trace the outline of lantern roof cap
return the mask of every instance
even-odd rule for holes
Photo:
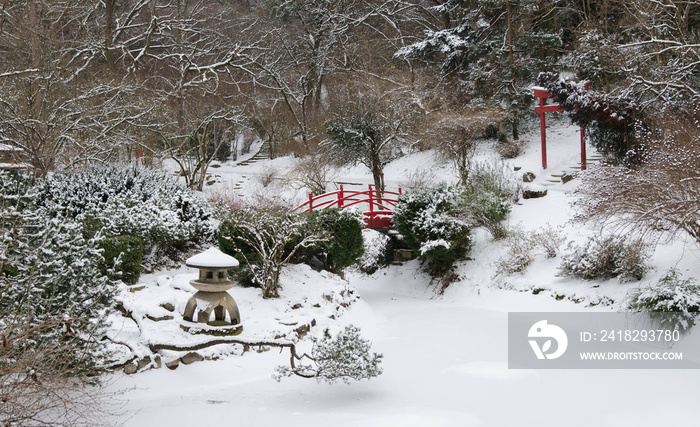
[[[188,267],[201,268],[205,268],[226,269],[238,267],[240,263],[235,258],[222,252],[216,247],[212,247],[201,253],[188,258],[185,263]]]

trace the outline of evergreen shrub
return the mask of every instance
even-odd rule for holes
[[[659,314],[658,319],[662,326],[670,327],[674,329],[686,330],[694,325],[695,319],[700,311],[700,286],[692,279],[683,279],[681,274],[675,269],[671,269],[659,280],[656,285],[637,288],[628,293],[628,309],[635,311],[646,312],[652,315]]]
[[[364,250],[362,230],[364,226],[363,216],[360,212],[348,209],[344,210],[329,208],[310,212],[308,218],[308,223],[311,230],[328,235],[328,240],[315,243],[304,251],[307,258],[313,256],[322,261],[326,270],[337,273],[347,267],[356,263],[362,257]]]
[[[104,250],[103,254],[104,260],[102,271],[106,274],[113,280],[120,280],[129,285],[137,284],[141,271],[141,264],[143,256],[143,243],[141,238],[136,236],[117,236],[106,238],[100,242],[100,246]]]
[[[364,243],[363,242],[364,249],[363,254],[358,263],[360,271],[367,274],[372,274],[382,267],[386,266],[392,261],[394,245],[392,243],[390,237],[378,231],[371,229],[364,229],[362,232]]]
[[[646,264],[648,256],[646,246],[642,240],[629,240],[623,237],[611,236],[603,238],[597,236],[589,238],[585,245],[580,246],[569,243],[569,253],[562,256],[562,261],[560,265],[560,271],[565,275],[590,280],[617,277],[622,281],[631,280],[641,280],[650,268]]]
[[[38,182],[35,188],[37,196],[34,200],[34,208],[54,217],[60,215],[81,222],[85,239],[126,235],[139,237],[143,240],[144,252],[143,265],[149,269],[181,262],[190,248],[196,247],[208,240],[213,234],[210,208],[204,200],[163,172],[136,166],[110,165],[89,172],[63,175],[57,174]]]
[[[442,276],[451,269],[454,262],[464,257],[472,246],[470,232],[476,225],[474,218],[465,217],[464,211],[460,209],[464,194],[462,189],[443,185],[430,189],[416,189],[403,193],[399,198],[395,208],[392,220],[395,227],[404,237],[406,243],[418,252],[421,259],[426,263],[427,271],[434,276]]]

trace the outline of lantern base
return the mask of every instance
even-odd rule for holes
[[[229,326],[240,324],[240,315],[238,307],[234,299],[226,292],[209,292],[199,291],[191,297],[187,303],[184,311],[183,318],[186,322],[196,322],[198,324],[205,324],[216,327]]]
[[[219,336],[236,336],[241,334],[243,330],[243,325],[239,323],[235,325],[226,324],[218,326],[206,324],[207,323],[197,323],[185,321],[180,322],[180,328],[186,332],[193,335],[197,335],[201,334]]]

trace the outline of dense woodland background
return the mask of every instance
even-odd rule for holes
[[[329,139],[343,143],[342,130],[372,128],[377,135],[369,138],[379,145],[391,142],[392,148],[375,147],[377,156],[392,157],[408,146],[420,148],[447,146],[448,151],[470,136],[472,117],[498,117],[493,128],[480,129],[506,141],[518,141],[521,128],[533,118],[531,89],[540,72],[551,71],[580,82],[585,81],[610,104],[622,99],[643,115],[645,130],[670,128],[669,119],[693,122],[700,89],[699,2],[692,0],[411,0],[393,1],[357,0],[241,1],[139,0],[67,1],[3,1],[0,22],[0,138],[25,150],[39,175],[54,170],[79,169],[110,160],[131,160],[142,151],[149,162],[171,157],[183,163],[189,186],[201,188],[201,171],[215,151],[229,154],[231,146],[260,138],[270,143],[272,156],[292,152],[300,156],[317,153]]]

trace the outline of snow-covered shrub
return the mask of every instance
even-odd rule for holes
[[[522,272],[534,261],[536,255],[541,251],[546,258],[553,258],[557,256],[561,247],[566,239],[559,229],[555,229],[550,224],[549,226],[528,232],[519,229],[513,230],[508,232],[508,248],[505,255],[496,263],[497,274],[507,274],[509,275]]]
[[[395,208],[392,220],[394,225],[404,237],[406,242],[419,252],[421,259],[427,262],[427,268],[431,275],[440,276],[450,270],[454,262],[465,256],[472,244],[470,232],[477,224],[475,218],[467,215],[462,204],[465,191],[459,187],[449,187],[445,185],[441,185],[433,189],[416,189],[404,193],[400,196]]]
[[[498,260],[496,266],[496,273],[510,275],[523,272],[534,260],[533,250],[536,244],[528,233],[520,230],[515,230],[508,233],[508,248],[505,256]]]
[[[505,141],[500,143],[495,147],[495,151],[504,159],[512,159],[517,157],[523,152],[524,144],[519,140],[514,141]]]
[[[496,237],[502,237],[505,233],[501,223],[510,211],[510,204],[498,193],[482,185],[466,186],[452,186],[441,185],[432,189],[415,189],[402,194],[397,202],[392,221],[395,226],[405,238],[406,243],[418,252],[420,257],[426,262],[428,272],[434,276],[442,276],[451,269],[454,262],[465,256],[471,246],[470,231],[476,227],[484,227]]]
[[[649,268],[646,263],[648,256],[648,249],[642,240],[628,240],[623,237],[611,236],[604,238],[596,236],[589,238],[585,245],[581,246],[570,244],[568,248],[569,252],[562,257],[560,270],[564,275],[578,277],[590,280],[617,277],[622,281],[629,280],[639,280],[645,275]]]
[[[337,273],[346,267],[355,264],[360,258],[364,252],[362,232],[364,225],[362,212],[350,209],[343,210],[331,208],[309,212],[308,217],[309,233],[322,234],[327,235],[327,240],[319,241],[303,250],[305,258],[315,257],[324,264],[324,269]]]
[[[140,276],[143,253],[143,245],[141,237],[131,236],[116,236],[102,239],[100,246],[103,250],[103,254],[104,262],[101,267],[103,273],[116,280],[120,280],[127,284],[131,285],[136,284]]]
[[[692,278],[684,280],[676,269],[670,269],[655,285],[638,288],[628,292],[628,308],[634,311],[649,312],[654,319],[654,314],[658,314],[658,320],[662,325],[675,329],[686,330],[694,325],[696,316],[700,313],[700,286]]]
[[[292,259],[298,250],[329,239],[326,234],[310,231],[305,216],[290,213],[286,207],[274,206],[261,207],[247,206],[230,212],[220,225],[218,235],[219,246],[222,251],[237,258],[244,267],[237,269],[243,277],[247,276],[254,285],[261,288],[263,298],[279,297],[278,289],[280,269]]]
[[[567,238],[563,235],[561,228],[553,228],[549,223],[547,226],[539,229],[531,234],[531,239],[534,239],[534,244],[543,250],[547,258],[554,258],[559,255],[561,246],[563,245]]]
[[[461,206],[464,216],[473,218],[477,226],[482,227],[489,231],[496,240],[506,236],[506,230],[502,222],[507,216],[510,211],[510,205],[502,195],[491,190],[484,188],[470,186],[466,188],[462,195]]]
[[[370,353],[371,343],[360,335],[360,329],[350,324],[336,336],[332,336],[326,328],[321,338],[314,337],[312,351],[310,356],[306,355],[299,356],[295,354],[292,359],[302,360],[309,359],[313,365],[294,365],[290,367],[278,366],[274,377],[278,382],[284,377],[295,375],[308,378],[312,378],[332,384],[340,379],[348,385],[351,379],[355,380],[368,379],[379,376],[383,371],[380,365],[383,355],[375,353]]]
[[[372,229],[363,229],[362,233],[364,244],[364,252],[358,263],[361,271],[368,274],[372,274],[383,266],[387,265],[390,258],[391,244],[390,246],[391,239],[387,235]]]
[[[521,191],[521,181],[510,167],[503,161],[490,162],[485,161],[483,162],[474,162],[471,169],[467,186],[478,192],[486,192],[494,194],[503,199],[515,202],[519,199]]]
[[[104,262],[99,238],[84,239],[82,225],[63,213],[35,209],[37,199],[41,194],[31,180],[3,175],[0,222],[0,333],[5,343],[0,353],[34,354],[35,369],[51,374],[59,372],[73,376],[80,376],[91,372],[100,361],[103,351],[96,341],[101,335],[103,314],[110,307],[116,286],[101,269]]]
[[[700,243],[700,181],[698,177],[700,164],[700,106],[677,113],[661,115],[654,123],[654,131],[649,133],[642,139],[645,149],[644,166],[639,168],[614,167],[610,165],[596,165],[582,176],[581,184],[576,191],[578,195],[576,203],[579,220],[594,221],[616,229],[621,233],[631,233],[651,239],[665,237],[672,239],[679,235],[687,235]]]
[[[124,235],[141,237],[144,245],[144,266],[148,268],[180,261],[186,251],[204,242],[211,236],[210,209],[205,201],[161,171],[150,170],[142,167],[111,165],[86,173],[55,175],[37,184],[36,208],[51,213],[58,213],[84,223],[88,239],[99,233],[107,237]]]

